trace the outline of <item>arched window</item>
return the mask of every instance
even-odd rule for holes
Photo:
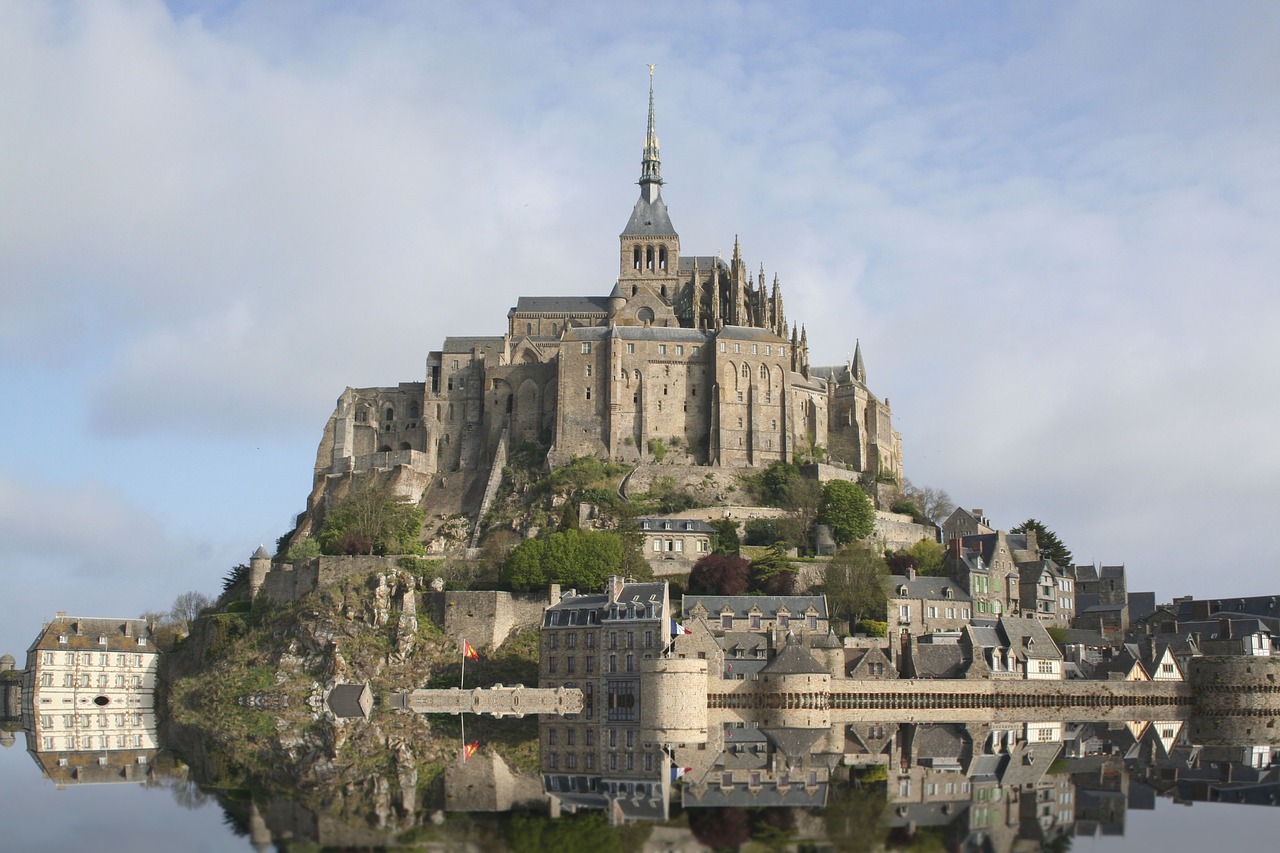
[[[641,248],[637,246],[633,248],[633,267],[636,271],[641,269]]]
[[[659,265],[660,269],[665,271],[667,268],[667,249],[664,245],[659,248]]]
[[[408,451],[412,449],[411,445],[407,442],[400,443],[399,448],[402,451]]]
[[[744,363],[742,367],[741,374],[743,378],[750,378],[750,372],[747,364]]]
[[[388,407],[385,412],[385,419],[388,421],[394,420],[394,411],[392,407]]]
[[[410,404],[409,415],[410,419],[417,419],[420,415],[420,409],[418,403],[415,402]]]
[[[762,364],[759,371],[761,381],[762,380],[768,380],[768,371],[766,366]]]
[[[654,270],[654,251],[652,246],[646,247],[646,269],[650,271]]]

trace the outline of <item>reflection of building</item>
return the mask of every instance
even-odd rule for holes
[[[27,670],[23,680],[23,718],[28,721],[28,747],[50,777],[68,776],[67,767],[75,780],[128,777],[121,762],[145,762],[146,752],[156,749],[155,688],[160,655],[152,641],[150,626],[142,619],[85,619],[58,613],[27,650]],[[96,771],[92,767],[109,767],[109,771]],[[51,766],[51,754],[58,756]]]
[[[28,749],[47,776],[58,783],[140,781],[147,762],[157,747],[154,695],[159,654],[153,643],[149,624],[139,619],[79,618],[59,613],[53,622],[46,624],[28,651],[23,693],[23,710],[28,732]]]
[[[579,687],[584,693],[583,713],[558,717],[543,716],[539,728],[541,763],[546,788],[564,807],[606,808],[612,819],[666,817],[668,759],[654,736],[642,730],[642,702],[658,696],[660,657],[670,639],[671,611],[666,583],[638,583],[611,576],[603,594],[567,595],[546,610],[541,635],[539,679],[540,687]],[[701,707],[705,709],[705,669],[697,677],[703,685]],[[645,687],[654,687],[654,697],[645,696]],[[672,690],[673,701],[683,692]]]

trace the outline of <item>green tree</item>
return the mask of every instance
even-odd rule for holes
[[[583,590],[602,589],[608,576],[621,573],[623,564],[624,544],[620,534],[607,531],[568,530],[554,533],[544,538],[527,540],[514,548],[508,556],[501,577],[502,585],[519,590],[528,590],[554,583]]]
[[[293,562],[299,560],[310,559],[321,555],[321,546],[315,538],[308,536],[303,536],[288,547],[285,557],[287,561]]]
[[[1042,559],[1051,560],[1061,567],[1070,567],[1073,563],[1073,554],[1065,545],[1055,532],[1046,527],[1043,523],[1034,518],[1030,518],[1012,529],[1010,533],[1021,534],[1034,531]]]
[[[785,552],[780,548],[775,546],[763,555],[752,561],[749,567],[750,591],[770,595],[789,595],[794,592],[795,582],[795,572]]]
[[[937,577],[946,575],[945,562],[945,549],[941,544],[933,540],[922,539],[905,551],[914,558],[916,571],[920,575]]]
[[[837,543],[843,546],[870,535],[874,528],[875,510],[865,492],[855,483],[842,480],[831,480],[823,489],[818,515],[818,521],[829,526]]]
[[[421,538],[423,511],[415,505],[400,500],[384,487],[371,483],[355,489],[328,509],[317,537],[323,554],[351,554],[410,555],[423,553]]]
[[[811,550],[813,526],[819,515],[823,494],[822,486],[815,480],[796,478],[788,482],[783,508],[787,510],[787,515],[780,519],[779,531],[787,541],[795,543],[797,547],[807,552]]]
[[[739,553],[741,545],[737,523],[730,518],[714,519],[708,523],[715,531],[712,544],[713,550],[717,553],[727,555],[735,555]]]
[[[859,542],[849,545],[834,556],[825,571],[825,590],[829,607],[834,615],[847,619],[852,626],[864,618],[884,620],[887,600],[885,586],[890,573],[883,557],[872,545]]]
[[[882,849],[889,826],[887,810],[887,784],[884,780],[870,781],[856,779],[849,782],[831,785],[826,807],[822,812],[825,834],[834,853],[868,853]]]

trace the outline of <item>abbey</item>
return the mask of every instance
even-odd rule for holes
[[[425,380],[383,388],[346,389],[328,424],[316,463],[317,489],[327,477],[398,467],[418,477],[417,495],[435,477],[457,471],[486,473],[501,466],[507,448],[534,441],[548,448],[552,467],[586,454],[635,464],[670,451],[687,464],[755,468],[825,447],[836,460],[871,476],[901,476],[901,437],[892,427],[890,405],[869,392],[860,346],[850,363],[834,367],[810,366],[807,333],[787,321],[778,278],[749,273],[736,239],[732,257],[684,254],[664,200],[651,77],[647,129],[639,182],[640,194],[620,236],[618,276],[612,292],[604,296],[525,296],[508,312],[506,332],[499,336],[445,338],[442,350],[428,354]]]

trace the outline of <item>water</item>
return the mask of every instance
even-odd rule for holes
[[[912,724],[858,720],[765,726],[724,712],[711,718],[705,744],[647,743],[643,729],[632,729],[632,742],[616,724],[577,717],[494,721],[467,717],[465,736],[456,718],[424,720],[386,712],[336,728],[327,724],[264,743],[299,754],[295,767],[255,765],[243,749],[220,750],[188,732],[138,761],[104,753],[61,754],[69,762],[45,761],[63,785],[46,778],[21,734],[0,753],[0,797],[6,816],[5,850],[72,849],[90,842],[95,850],[245,850],[253,840],[285,850],[312,844],[339,847],[434,841],[446,850],[476,845],[486,849],[696,849],[696,845],[755,841],[829,844],[840,850],[874,849],[880,840],[909,849],[1149,850],[1272,849],[1280,824],[1280,753],[1262,744],[1213,745],[1193,744],[1182,721],[1068,723],[1055,720]],[[293,777],[297,788],[281,787],[280,779]]]

